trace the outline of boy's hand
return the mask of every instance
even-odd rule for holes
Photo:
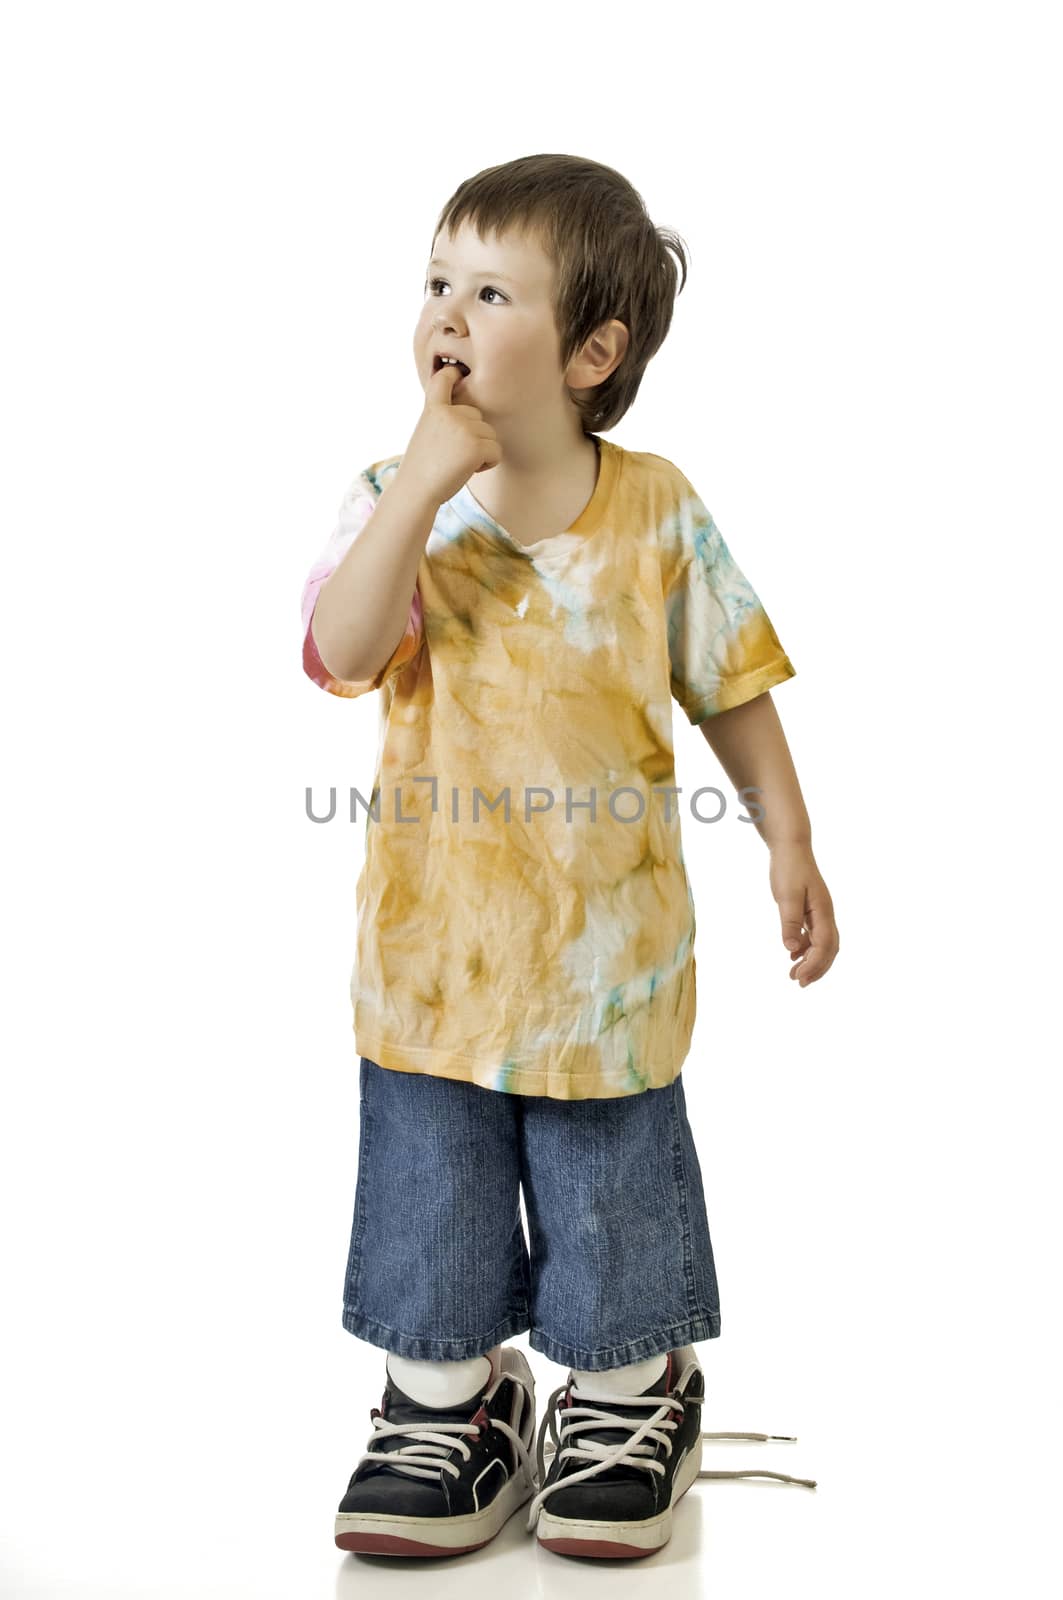
[[[840,946],[831,897],[817,866],[810,845],[776,845],[771,851],[770,884],[781,918],[783,941],[796,963],[788,975],[803,987],[824,975],[832,964]]]
[[[449,499],[477,472],[499,464],[502,454],[495,431],[474,405],[452,404],[451,393],[461,374],[456,366],[445,365],[431,375],[426,386],[425,407],[405,451],[396,477],[412,483],[420,493],[439,506]]]

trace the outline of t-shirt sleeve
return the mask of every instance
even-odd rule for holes
[[[665,544],[669,556],[665,598],[672,692],[692,724],[747,702],[796,674],[756,593],[735,560],[712,517],[688,480],[680,472],[677,476],[678,491]]]
[[[421,647],[424,636],[423,608],[419,582],[415,585],[405,631],[391,656],[372,679],[360,681],[339,680],[331,674],[318,653],[311,628],[313,613],[322,587],[335,570],[370,518],[379,498],[378,493],[366,472],[362,472],[350,487],[340,506],[335,526],[324,548],[308,574],[302,593],[303,667],[307,675],[322,688],[338,696],[355,697],[380,686],[409,663]]]

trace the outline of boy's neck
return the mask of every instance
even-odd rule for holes
[[[510,466],[508,472],[505,459],[487,472],[475,474],[468,482],[468,488],[479,505],[520,544],[529,544],[567,531],[578,518],[594,494],[599,477],[599,444],[594,436],[584,435],[583,445],[567,460],[553,463],[543,472],[523,472]]]

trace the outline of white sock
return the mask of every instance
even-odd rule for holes
[[[419,1403],[433,1407],[453,1406],[473,1398],[487,1387],[497,1364],[500,1347],[496,1346],[490,1354],[459,1361],[432,1361],[416,1360],[389,1353],[386,1364],[389,1375],[403,1392]]]
[[[573,1377],[584,1392],[599,1390],[609,1393],[641,1394],[664,1374],[667,1364],[667,1355],[661,1354],[633,1364],[617,1368],[594,1372],[572,1369]]]

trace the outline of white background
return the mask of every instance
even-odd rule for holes
[[[1050,943],[1058,912],[1055,663],[1060,417],[1058,19],[1046,5],[550,7],[193,5],[6,6],[0,43],[3,173],[3,623],[6,747],[0,1592],[8,1596],[312,1598],[377,1593],[641,1594],[659,1567],[677,1595],[829,1597],[1058,1592],[1059,1254],[1056,975]],[[582,154],[618,167],[690,249],[690,279],[634,407],[609,437],[673,459],[694,483],[767,608],[798,673],[776,692],[843,940],[833,971],[804,992],[788,979],[763,843],[749,825],[683,826],[698,915],[699,1018],[684,1079],[706,1190],[721,1291],[722,1337],[699,1346],[708,1385],[702,1427],[797,1434],[796,1445],[705,1443],[706,1467],[761,1466],[819,1480],[816,1492],[770,1480],[700,1481],[677,1509],[673,1542],[648,1564],[574,1562],[539,1549],[516,1515],[492,1546],[450,1563],[344,1557],[332,1543],[333,1516],[380,1404],[384,1357],[339,1322],[356,1171],[358,1086],[348,995],[363,828],[307,821],[305,787],[372,786],[379,699],[333,699],[302,675],[298,607],[303,580],[357,471],[404,448],[423,404],[411,347],[436,215],[465,176],[538,150]],[[710,751],[675,706],[678,782],[727,784]],[[566,1373],[532,1352],[540,1409]]]

